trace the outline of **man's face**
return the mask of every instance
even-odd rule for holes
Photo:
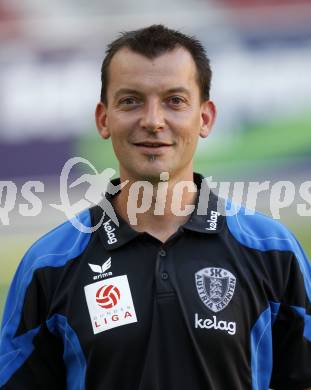
[[[120,165],[120,174],[122,178],[153,180],[159,179],[159,174],[165,171],[169,173],[171,177],[192,179],[192,160],[199,136],[206,137],[212,125],[215,115],[215,107],[211,101],[201,102],[200,91],[197,81],[197,73],[195,64],[189,52],[182,48],[177,48],[151,60],[124,47],[113,56],[109,68],[109,82],[107,92],[107,105],[99,103],[96,110],[96,121],[98,129],[104,139],[111,137],[115,153]]]

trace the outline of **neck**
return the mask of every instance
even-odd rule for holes
[[[156,237],[164,242],[170,236],[182,225],[188,220],[194,205],[196,197],[196,187],[193,181],[193,173],[180,178],[169,178],[161,176],[162,181],[146,182],[139,182],[129,178],[121,177],[121,183],[125,180],[129,180],[129,182],[116,197],[113,198],[113,205],[120,216],[130,224],[133,229],[146,232]]]

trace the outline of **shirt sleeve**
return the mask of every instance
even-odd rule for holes
[[[51,389],[66,389],[65,374],[65,368],[62,357],[63,351],[62,340],[57,337],[50,332],[46,323],[47,301],[46,293],[42,287],[42,281],[33,270],[32,255],[31,250],[24,258],[18,268],[10,287],[4,311],[1,330],[0,349],[0,389],[20,390]]]
[[[294,238],[293,253],[291,257],[291,264],[285,285],[283,298],[280,307],[278,315],[274,324],[272,333],[273,339],[273,371],[270,385],[272,389],[293,390],[301,390],[311,386],[311,279],[311,267],[306,255],[297,241]]]

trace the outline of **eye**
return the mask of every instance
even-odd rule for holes
[[[139,104],[139,100],[135,97],[124,97],[126,98],[122,98],[119,102],[120,105],[125,106],[131,106]]]
[[[184,102],[185,104],[185,99],[179,96],[170,96],[168,100],[171,105],[174,106],[181,106]]]

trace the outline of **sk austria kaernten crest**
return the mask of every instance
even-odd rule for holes
[[[200,270],[195,273],[195,281],[197,290],[200,297],[202,301],[208,308],[214,312],[218,312],[224,309],[229,303],[233,297],[236,284],[236,277],[230,272],[222,268],[209,267]]]

